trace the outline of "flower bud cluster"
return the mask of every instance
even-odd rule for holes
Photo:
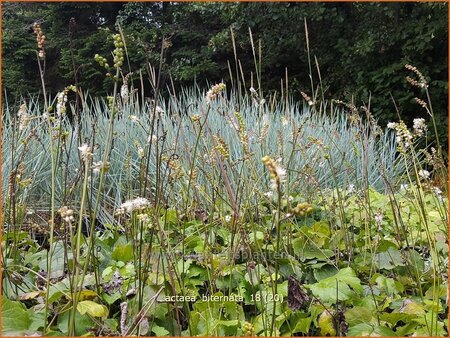
[[[278,164],[278,163],[268,156],[264,156],[261,161],[265,164],[269,171],[271,180],[271,187],[273,190],[277,190],[285,180],[286,174],[286,170]]]
[[[397,135],[396,137],[397,147],[399,152],[404,152],[405,150],[406,149],[410,147],[412,143],[414,138],[413,134],[409,131],[406,125],[403,121],[401,121],[397,123],[393,122],[388,123],[387,126],[389,129],[393,129],[395,130]]]
[[[124,48],[123,50],[124,44],[120,34],[116,34],[114,35],[113,35],[115,50],[113,51],[114,57],[114,68],[119,68],[122,66],[124,59]]]
[[[66,109],[67,97],[68,92],[71,91],[76,92],[76,88],[74,85],[70,85],[65,88],[64,89],[62,92],[58,93],[57,98],[56,112],[58,116],[60,116],[66,113]]]
[[[217,152],[221,154],[224,158],[228,158],[229,156],[230,155],[228,146],[224,140],[224,139],[217,135],[213,135],[214,140],[216,145],[214,147]]]
[[[26,128],[30,120],[30,119],[29,115],[27,111],[27,107],[25,103],[23,103],[20,107],[17,115],[19,119],[19,131],[21,131]]]
[[[99,162],[94,162],[92,166],[93,172],[97,174],[98,173],[102,172],[106,173],[110,168],[110,162],[98,161]]]
[[[242,330],[245,336],[254,336],[255,334],[255,330],[254,325],[248,322],[244,322],[242,325]]]
[[[106,68],[104,69],[108,70],[110,66],[109,65],[107,62],[107,59],[105,57],[98,55],[100,54],[95,54],[94,59],[98,62],[100,66]]]
[[[294,215],[303,216],[307,215],[313,212],[314,210],[314,206],[306,202],[301,202],[303,203],[298,203],[297,206],[292,209],[292,212]]]
[[[145,198],[139,197],[135,198],[136,199],[126,201],[123,203],[121,205],[116,211],[115,214],[118,215],[122,215],[126,213],[131,213],[134,211],[141,211],[148,207],[151,203]]]
[[[428,87],[428,85],[426,79],[422,73],[415,67],[411,65],[408,64],[404,66],[406,69],[411,71],[417,75],[418,79],[418,80],[412,78],[408,76],[406,78],[407,82],[408,82],[412,85],[420,88],[424,88]]]
[[[413,121],[413,125],[414,133],[418,136],[422,136],[427,129],[427,125],[426,124],[425,119],[421,118],[415,118]]]
[[[221,91],[222,92],[226,87],[227,86],[223,83],[220,83],[213,86],[212,87],[206,94],[206,101],[208,104],[212,101],[217,98]]]
[[[78,149],[80,153],[81,158],[85,161],[86,161],[90,160],[93,156],[93,154],[91,148],[87,145],[89,144],[84,144],[79,147],[78,148]]]
[[[62,207],[58,210],[62,218],[66,223],[70,223],[74,221],[74,215],[73,217],[74,211],[71,209],[70,209],[66,206]]]
[[[34,23],[33,26],[33,31],[35,35],[36,33],[36,40],[38,48],[38,55],[40,59],[44,59],[45,55],[45,48],[44,50],[45,40],[46,38],[42,31],[41,27],[38,23]]]

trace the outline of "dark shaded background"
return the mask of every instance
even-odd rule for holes
[[[410,75],[403,67],[407,63],[417,66],[429,80],[433,106],[439,126],[442,141],[447,142],[448,44],[448,12],[446,3],[222,3],[177,3],[173,2],[133,3],[3,3],[3,44],[2,81],[4,93],[10,102],[15,102],[20,96],[39,92],[40,88],[36,58],[35,37],[32,33],[32,22],[39,21],[46,36],[46,83],[51,94],[76,81],[93,95],[103,95],[112,90],[112,83],[92,57],[97,53],[111,59],[112,42],[111,37],[117,23],[121,23],[125,33],[132,70],[147,73],[146,64],[158,65],[162,36],[169,38],[171,47],[167,48],[162,80],[168,83],[170,73],[177,87],[189,86],[195,83],[206,88],[208,82],[229,81],[228,60],[234,70],[235,63],[230,31],[231,26],[235,32],[237,52],[246,78],[246,86],[250,87],[250,75],[255,69],[248,31],[250,26],[256,45],[261,41],[262,51],[262,90],[280,92],[280,81],[288,67],[290,93],[298,98],[301,90],[311,95],[311,87],[305,37],[304,18],[308,23],[311,57],[317,56],[326,97],[355,102],[357,106],[368,102],[371,94],[371,110],[382,124],[398,119],[391,95],[397,104],[402,119],[410,123],[414,117],[427,117],[425,112],[414,102],[414,97],[425,98],[424,91],[406,84],[405,76]],[[317,71],[313,63],[314,84],[318,85]],[[69,20],[74,17],[76,24],[69,28]],[[151,86],[146,86],[147,95],[151,95]]]

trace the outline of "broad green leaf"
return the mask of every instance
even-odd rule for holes
[[[79,301],[92,299],[98,296],[96,292],[92,290],[83,290],[79,292]]]
[[[65,252],[67,249],[62,241],[58,241],[53,244],[53,248],[51,261],[52,273],[52,277],[58,277],[64,275],[65,263],[65,256],[66,258]],[[47,259],[42,259],[39,264],[39,268],[45,271],[47,268]],[[67,256],[69,260],[72,259],[72,254],[69,252],[67,252]]]
[[[301,258],[301,260],[308,259],[315,259],[313,258],[322,259],[327,259],[334,254],[332,250],[326,249],[321,249],[317,244],[309,242],[304,243],[306,241],[302,238],[293,239],[292,246],[295,254]]]
[[[404,288],[402,284],[396,281],[392,278],[387,278],[381,275],[376,278],[376,282],[379,288],[384,291],[389,295],[398,294],[404,291]]]
[[[20,296],[19,299],[22,300],[28,300],[37,298],[41,293],[41,291],[33,291],[31,292],[25,293]]]
[[[393,312],[391,313],[382,313],[379,318],[383,321],[387,322],[392,325],[396,325],[399,321],[406,323],[410,322],[415,316],[415,315],[408,314],[406,313]]]
[[[164,223],[167,225],[175,225],[178,223],[177,210],[173,209],[167,209],[164,214],[162,218]]]
[[[361,323],[354,326],[350,326],[348,331],[347,334],[349,336],[371,336],[374,331],[374,327],[371,325],[365,323]]]
[[[163,327],[153,324],[152,328],[151,329],[152,332],[155,333],[156,336],[165,336],[169,335],[170,332]]]
[[[432,286],[429,287],[425,294],[425,297],[429,299],[433,299],[436,297],[443,299],[445,299],[447,296],[448,287],[446,283],[445,285],[440,285],[435,288]]]
[[[217,323],[215,324],[219,325],[228,326],[226,327],[237,326],[239,324],[239,320],[219,320],[215,322]]]
[[[384,269],[391,270],[399,266],[404,266],[405,264],[400,252],[398,249],[391,247],[386,251],[384,252],[377,253],[374,255],[374,259],[375,263],[379,269]]]
[[[305,318],[299,318],[292,332],[292,333],[296,333],[301,332],[301,333],[308,334],[312,321],[312,317],[309,317]]]
[[[94,317],[106,317],[108,314],[108,310],[105,306],[92,301],[86,300],[87,301],[82,301],[77,304],[77,308],[78,312],[82,315],[86,314],[86,313]]]
[[[133,257],[133,248],[130,242],[129,244],[121,245],[117,245],[114,250],[112,254],[112,259],[119,261],[126,262],[130,261]]]
[[[24,305],[19,302],[13,301],[3,297],[2,302],[2,335],[7,336],[20,336],[24,335],[29,328],[31,323],[29,315]]]
[[[115,270],[115,268],[114,267],[114,271],[112,266],[109,266],[105,268],[102,273],[102,278],[105,282],[109,282],[111,279]]]
[[[360,323],[367,323],[371,321],[372,317],[372,311],[365,307],[354,306],[356,307],[351,308],[346,311],[345,312],[345,318],[349,325],[353,326]]]
[[[407,322],[407,324],[403,326],[397,326],[396,333],[397,331],[398,336],[405,336],[410,335],[417,329],[415,328],[419,325],[415,322]]]
[[[193,264],[194,265],[190,265],[187,275],[187,277],[191,278],[192,277],[196,277],[204,281],[208,280],[208,273],[206,269],[206,268],[198,266]]]
[[[322,302],[333,303],[337,301],[348,300],[351,296],[359,294],[362,292],[362,287],[359,278],[357,278],[355,272],[350,268],[344,268],[334,275],[326,278],[316,283],[311,285],[310,288],[316,297],[320,298]]]
[[[391,329],[385,326],[376,326],[374,329],[374,336],[385,336],[391,337],[398,336],[398,334],[396,333]]]
[[[45,314],[43,310],[37,312],[35,308],[32,308],[28,309],[28,310],[30,321],[31,321],[29,329],[30,332],[34,332],[42,330],[44,323]]]
[[[317,281],[319,281],[332,276],[336,274],[338,271],[335,267],[331,265],[325,264],[325,265],[318,269],[314,269],[313,271],[314,277],[315,277]]]
[[[121,294],[118,290],[118,292],[116,292],[111,295],[105,293],[102,295],[102,299],[109,305],[111,305],[118,300],[121,299]]]
[[[80,336],[84,334],[91,328],[95,325],[92,320],[88,315],[82,315],[76,311],[75,316],[75,335]],[[58,316],[58,324],[57,326],[60,331],[66,335],[68,334],[68,323],[70,311],[68,311]]]
[[[183,274],[183,275],[187,273],[191,264],[192,264],[193,260],[191,259],[184,260],[184,258],[182,258],[178,261],[177,265],[177,269],[178,273]]]
[[[394,331],[387,327],[383,326],[373,326],[369,324],[363,323],[362,324],[358,324],[349,328],[347,335],[350,336],[388,336],[392,337],[398,335]]]
[[[424,307],[420,304],[414,301],[407,299],[404,302],[404,304],[400,310],[399,311],[399,312],[408,314],[417,315],[421,316],[425,314]]]
[[[117,320],[112,318],[105,319],[103,323],[105,327],[113,331],[116,331],[118,328],[118,322]]]
[[[322,312],[323,313],[319,316],[318,323],[318,327],[320,328],[320,332],[321,336],[325,336],[327,335],[334,336],[336,335],[336,331],[334,327],[333,320],[333,316],[326,310]]]

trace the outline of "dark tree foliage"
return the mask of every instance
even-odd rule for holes
[[[257,86],[253,54],[249,36],[249,27],[252,32],[257,54],[261,42],[261,80],[263,93],[280,91],[280,82],[288,68],[290,93],[299,98],[300,90],[312,95],[304,22],[307,21],[314,87],[319,84],[315,57],[320,68],[325,97],[368,104],[370,99],[371,110],[382,123],[399,118],[393,101],[397,104],[401,118],[409,122],[415,117],[424,116],[424,112],[414,101],[414,97],[423,97],[424,93],[406,83],[404,65],[408,63],[420,69],[430,81],[430,89],[436,116],[442,126],[442,138],[447,136],[448,12],[446,3],[307,3],[303,2],[283,3],[262,2],[224,3],[149,2],[129,3],[117,3],[72,2],[68,3],[3,3],[2,83],[4,91],[11,97],[38,92],[40,85],[37,66],[35,42],[31,27],[34,21],[39,21],[46,35],[46,84],[52,94],[71,83],[76,83],[94,95],[103,95],[111,89],[111,81],[94,61],[93,56],[97,53],[111,59],[112,42],[110,37],[119,22],[126,36],[129,59],[124,63],[124,74],[133,69],[135,82],[140,69],[145,75],[149,65],[158,66],[162,38],[167,38],[170,46],[165,53],[163,79],[167,85],[170,75],[178,86],[207,85],[220,81],[230,81],[229,63],[234,78],[236,67],[230,27],[235,37],[237,57],[243,70],[246,87]]]

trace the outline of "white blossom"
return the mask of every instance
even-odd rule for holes
[[[224,90],[226,86],[225,85],[224,83],[220,83],[213,86],[212,87],[206,94],[206,102],[209,104],[215,99],[217,98],[219,93],[223,90]]]
[[[443,193],[441,189],[437,187],[432,187],[432,190],[434,194],[435,194],[438,199],[438,200],[443,201]]]
[[[279,166],[278,165],[275,169],[277,174],[280,179],[281,182],[284,182],[286,175],[286,171],[283,167]]]
[[[99,172],[109,167],[110,163],[108,162],[98,161],[93,163],[92,168],[94,173],[101,173]]]
[[[62,218],[66,223],[70,223],[74,221],[74,211],[66,206],[62,206],[58,211],[60,214]]]
[[[157,142],[158,138],[157,136],[153,134],[154,135],[149,135],[147,141],[149,143],[155,144]]]
[[[375,221],[378,225],[380,225],[383,219],[383,215],[379,212],[377,212],[374,217]]]
[[[123,212],[131,213],[136,210],[140,210],[144,209],[150,205],[149,201],[145,198],[139,197],[135,198],[136,199],[126,201],[123,203],[121,205],[116,211],[116,214],[125,213]]]
[[[135,115],[130,115],[129,118],[132,122],[136,122],[136,123],[140,121],[138,117]]]
[[[79,149],[82,159],[86,160],[90,158],[92,155],[91,149],[87,144],[83,144],[83,145],[77,148]]]
[[[19,129],[20,131],[26,128],[28,124],[30,119],[27,111],[27,107],[25,103],[20,106],[17,116],[18,114],[19,122]]]
[[[159,106],[157,105],[155,109],[156,114],[164,114],[164,110]]]
[[[395,129],[397,125],[398,124],[394,122],[390,122],[387,124],[387,128],[391,129]]]
[[[347,193],[350,194],[354,193],[355,191],[356,193],[356,189],[354,184],[350,184],[347,189]]]
[[[67,95],[67,91],[63,91],[59,93],[58,92],[57,99],[56,112],[58,116],[60,116],[66,112]]]
[[[143,148],[140,146],[138,148],[138,153],[139,157],[143,158],[145,156],[145,152]]]
[[[413,128],[416,135],[421,136],[427,129],[426,122],[425,124],[425,119],[421,118],[417,118],[413,120]]]
[[[419,176],[423,179],[428,179],[430,176],[430,172],[426,170],[420,170],[418,173]]]
[[[263,194],[263,195],[267,197],[268,198],[274,197],[273,196],[273,191],[268,191]]]
[[[128,100],[129,94],[128,86],[127,84],[123,84],[121,87],[121,96],[124,101]]]

